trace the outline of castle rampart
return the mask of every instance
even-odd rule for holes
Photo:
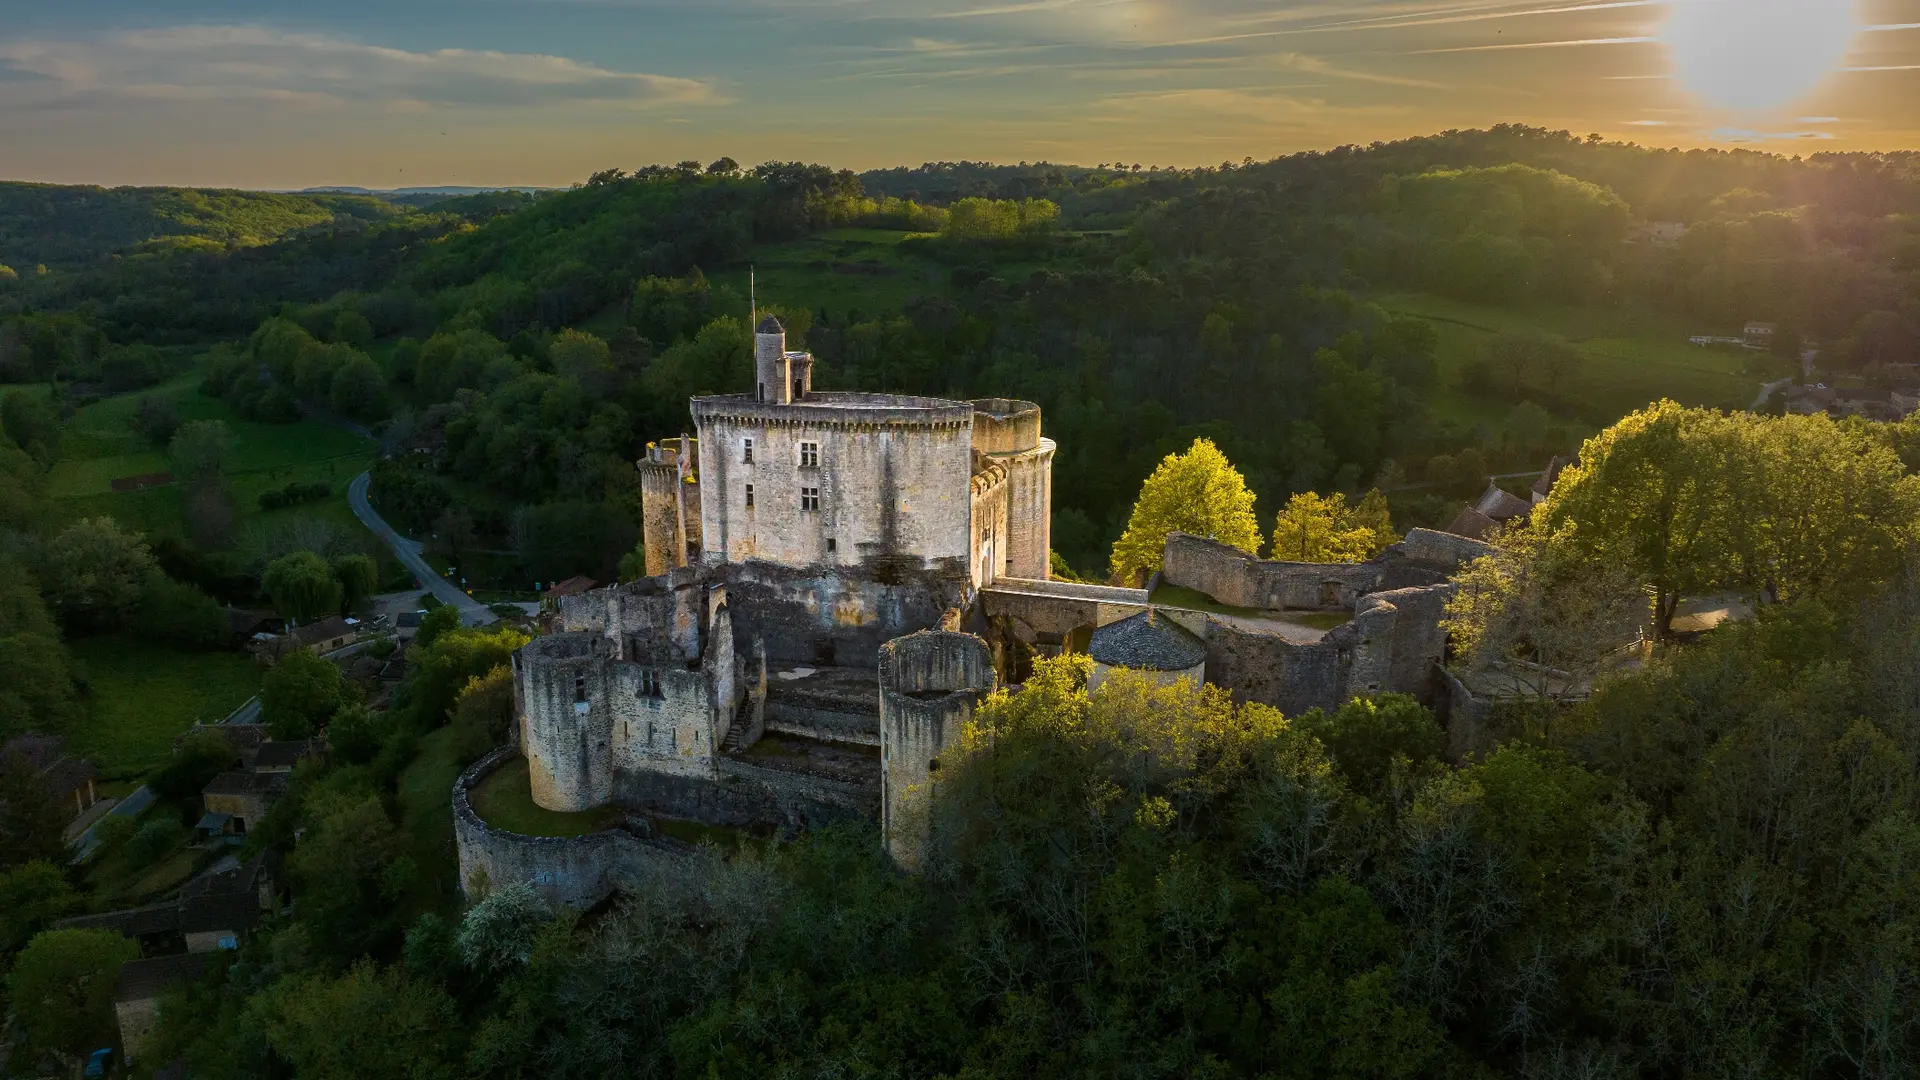
[[[515,748],[503,747],[470,766],[453,785],[452,802],[461,889],[468,894],[483,880],[493,889],[523,882],[530,883],[549,904],[588,908],[610,893],[620,881],[673,868],[684,859],[685,848],[668,841],[640,837],[616,828],[576,837],[532,837],[489,826],[471,806],[470,791],[519,754]]]

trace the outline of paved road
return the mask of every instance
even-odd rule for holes
[[[355,477],[348,489],[349,505],[356,517],[368,528],[390,546],[399,560],[442,602],[453,605],[460,611],[463,623],[470,626],[495,622],[495,617],[486,606],[468,596],[454,584],[442,578],[422,556],[423,545],[402,536],[379,515],[370,504],[367,493],[370,482],[370,471]]]
[[[1763,384],[1754,402],[1749,408],[1750,412],[1758,412],[1767,405],[1768,400],[1776,390],[1792,384],[1792,378],[1785,378]]]

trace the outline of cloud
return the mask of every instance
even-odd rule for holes
[[[46,105],[105,98],[294,101],[315,104],[512,108],[584,103],[635,106],[714,103],[714,87],[704,80],[611,70],[560,56],[457,49],[418,52],[365,44],[321,34],[292,33],[255,25],[192,25],[115,33],[88,40],[0,40],[0,77],[31,88],[33,96]]]

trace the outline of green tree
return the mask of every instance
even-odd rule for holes
[[[1446,735],[1430,711],[1408,695],[1390,694],[1354,700],[1329,713],[1316,707],[1294,722],[1304,732],[1318,739],[1328,750],[1343,779],[1352,788],[1376,798],[1383,794],[1395,768],[1430,770],[1441,761],[1446,750]]]
[[[325,399],[334,411],[348,417],[365,421],[377,420],[386,413],[386,388],[378,366],[369,358],[363,355],[355,355],[333,371]]]
[[[267,1014],[266,1039],[276,1053],[290,1063],[297,1075],[314,1080],[432,1080],[459,1077],[459,1020],[453,999],[436,983],[411,980],[395,968],[382,971],[364,958],[339,977],[316,973],[291,978],[277,984],[262,1003]]]
[[[58,729],[73,711],[73,684],[68,656],[33,576],[10,559],[0,558],[0,739],[32,730]]]
[[[124,626],[140,600],[150,576],[159,569],[142,536],[124,529],[113,517],[96,517],[79,520],[54,537],[46,552],[46,592],[63,623],[71,630],[109,630]]]
[[[286,864],[301,905],[300,919],[308,928],[312,941],[330,955],[343,959],[359,956],[398,931],[396,903],[416,884],[419,872],[409,838],[394,826],[377,795],[354,792],[325,792],[306,809],[307,828]]]
[[[333,560],[333,570],[341,589],[341,612],[353,612],[361,602],[375,593],[379,585],[379,575],[377,563],[370,555],[352,554],[338,557]]]
[[[233,445],[231,432],[222,420],[196,420],[182,424],[169,442],[169,453],[179,474],[191,482],[200,483],[216,481],[224,475]]]
[[[457,755],[464,763],[476,760],[506,742],[513,717],[514,703],[512,671],[507,665],[497,665],[484,674],[472,677],[460,691],[453,704],[451,726]]]
[[[1348,506],[1344,495],[1320,496],[1312,491],[1293,495],[1277,518],[1273,538],[1272,559],[1318,563],[1359,562],[1371,557],[1382,545],[1372,528],[1358,523],[1354,509]]]
[[[0,873],[0,955],[11,954],[25,945],[29,939],[49,922],[80,910],[85,903],[56,862],[46,859],[35,859],[12,867]]]
[[[282,614],[296,623],[307,623],[337,612],[341,609],[343,591],[342,584],[324,558],[310,551],[296,551],[272,561],[262,576],[262,586]]]
[[[1649,615],[1646,595],[1629,566],[1580,558],[1569,543],[1558,542],[1541,527],[1503,530],[1491,554],[1476,560],[1455,576],[1458,588],[1447,604],[1447,618],[1442,622],[1463,669],[1486,676],[1489,684],[1545,707],[1583,694],[1636,643]]]
[[[66,929],[46,931],[35,936],[16,958],[7,979],[13,1010],[30,1041],[44,1051],[59,1056],[77,1070],[79,1059],[94,1048],[112,1043],[115,1027],[113,1006],[118,968],[139,956],[138,945],[114,931]]]
[[[363,352],[371,347],[375,339],[374,330],[371,323],[365,316],[354,310],[343,310],[332,323],[330,338],[332,342],[346,345]]]
[[[1757,595],[1770,588],[1790,596],[1859,596],[1889,579],[1920,517],[1920,478],[1910,477],[1893,449],[1871,432],[1822,417],[1727,415],[1664,401],[1624,419],[1586,443],[1577,466],[1565,472],[1536,516],[1549,526],[1549,536],[1589,563],[1625,567],[1655,594],[1655,630],[1666,637],[1680,598],[1733,589]]]
[[[62,834],[69,817],[64,806],[49,792],[33,762],[23,752],[0,747],[0,869],[37,859],[59,859],[66,853]]]
[[[1253,554],[1260,546],[1259,526],[1254,513],[1255,497],[1240,474],[1211,440],[1197,438],[1187,452],[1168,455],[1145,481],[1124,532],[1112,551],[1112,571],[1122,581],[1132,581],[1163,566],[1166,536],[1178,531],[1211,538]]]
[[[547,350],[555,375],[574,380],[592,393],[603,394],[614,391],[617,374],[607,342],[592,334],[568,328],[556,336]]]
[[[293,739],[311,737],[342,707],[358,703],[360,696],[358,688],[344,677],[337,666],[306,649],[295,649],[284,655],[264,677],[260,696],[262,719],[276,739]]]
[[[51,462],[58,451],[60,427],[58,415],[43,395],[29,390],[16,388],[7,391],[0,399],[0,424],[13,443],[43,465]]]

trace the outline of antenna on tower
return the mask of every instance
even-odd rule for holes
[[[757,332],[757,296],[756,291],[755,268],[750,264],[750,320],[749,324],[750,332]]]

